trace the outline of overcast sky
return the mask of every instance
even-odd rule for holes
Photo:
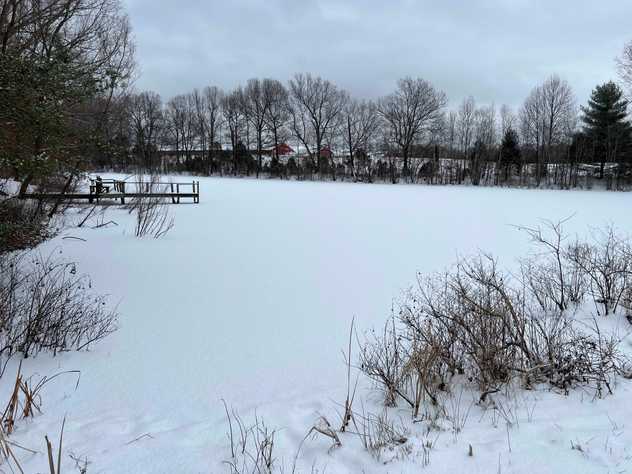
[[[614,58],[620,53],[625,42],[632,39],[632,0],[215,0],[124,0],[135,32],[140,73],[136,88],[155,90],[165,98],[208,85],[215,85],[228,89],[253,77],[271,77],[285,81],[296,72],[309,72],[323,76],[359,97],[374,98],[392,91],[398,78],[405,76],[422,77],[446,92],[453,106],[470,94],[480,103],[519,105],[531,88],[555,72],[572,84],[580,104],[585,101],[595,84],[616,78]]]

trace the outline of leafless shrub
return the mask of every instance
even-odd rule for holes
[[[174,227],[174,220],[169,211],[169,206],[165,198],[158,198],[141,195],[133,200],[129,206],[129,211],[136,213],[135,230],[135,236],[141,238],[148,236],[155,238],[159,238],[167,234]],[[145,194],[165,192],[162,188],[157,176],[151,176],[148,180],[139,175],[137,184],[139,193]]]
[[[108,335],[116,329],[117,313],[107,307],[106,297],[94,294],[91,290],[91,283],[88,277],[77,273],[75,264],[57,260],[53,256],[45,257],[36,253],[23,254],[0,257],[0,355],[3,359],[1,374],[7,361],[13,354],[20,353],[26,358],[41,351],[56,353],[60,351],[73,350],[81,350]]]
[[[410,394],[413,401],[413,408],[412,417],[417,418],[423,402],[428,400],[434,406],[438,406],[437,391],[442,385],[440,381],[441,377],[438,371],[439,367],[436,363],[440,354],[441,348],[437,345],[426,340],[419,338],[417,334],[411,333],[409,349],[406,354],[407,361],[404,367],[403,373],[405,382],[406,392]]]
[[[601,307],[604,316],[615,312],[626,290],[632,282],[632,250],[629,241],[620,236],[612,226],[602,230],[594,231],[592,242],[577,242],[568,248],[568,259],[584,273],[589,283],[590,290],[596,305]]]
[[[569,257],[568,250],[565,242],[568,238],[564,231],[564,224],[570,219],[568,218],[557,222],[545,221],[543,226],[533,227],[517,227],[527,233],[536,247],[536,252],[528,258],[521,260],[521,274],[523,283],[527,286],[534,299],[544,312],[558,311],[562,312],[569,308],[570,304],[578,304],[582,302],[586,289],[586,275]]]
[[[435,362],[440,365],[435,370],[444,377],[464,373],[468,379],[477,383],[482,392],[492,389],[507,382],[513,370],[522,368],[524,361],[535,358],[527,341],[527,319],[524,311],[525,303],[523,293],[506,284],[510,276],[499,271],[496,261],[491,256],[483,254],[475,258],[458,262],[453,272],[419,280],[419,289],[412,304],[402,314],[400,319],[408,333],[414,333],[417,338],[435,346],[434,338],[449,346],[442,349],[443,356]],[[443,332],[450,337],[443,337],[436,332]]]
[[[137,198],[136,213],[135,236],[141,238],[147,236],[155,238],[159,238],[165,235],[174,227],[174,219],[170,216],[168,204],[163,199],[159,199],[144,197]]]
[[[446,410],[439,400],[442,392],[448,391],[455,376],[479,389],[481,403],[489,396],[516,381],[525,386],[546,382],[566,393],[576,386],[591,387],[597,396],[612,392],[614,377],[626,374],[628,362],[619,349],[620,339],[600,333],[597,323],[582,326],[565,310],[581,301],[585,281],[590,280],[605,308],[613,312],[625,292],[630,262],[627,244],[608,231],[604,240],[587,250],[589,257],[572,256],[578,246],[565,247],[561,224],[551,225],[553,239],[545,237],[541,229],[526,229],[536,242],[547,249],[542,263],[523,262],[521,276],[517,278],[500,270],[495,258],[483,253],[473,258],[459,260],[453,269],[447,272],[419,278],[417,289],[407,294],[397,316],[390,319],[381,335],[371,334],[360,350],[360,369],[384,390],[386,404],[391,406],[401,399],[410,407],[415,418],[423,404]]]
[[[404,366],[405,360],[402,344],[397,329],[395,319],[391,318],[385,325],[382,334],[377,334],[373,330],[361,348],[359,355],[360,369],[370,378],[377,383],[380,388],[384,390],[385,406],[395,406],[398,395],[403,399],[413,408],[414,402],[404,391]]]

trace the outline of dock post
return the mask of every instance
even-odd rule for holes
[[[125,205],[125,182],[121,181],[122,182],[118,182],[119,192],[121,192],[121,204]]]
[[[177,196],[178,194],[177,198],[177,202],[179,205],[180,201],[180,195],[179,197],[180,192],[179,183],[176,184]]]
[[[170,183],[170,188],[172,196],[171,195],[172,204],[175,204],[176,200],[175,202],[174,189],[173,183]]]

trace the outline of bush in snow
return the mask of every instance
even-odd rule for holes
[[[0,254],[11,251],[33,247],[48,237],[50,232],[45,211],[42,206],[31,201],[24,201],[13,198],[8,198],[4,199],[0,198]]]
[[[607,315],[616,312],[621,300],[625,297],[625,293],[632,283],[632,248],[629,241],[621,236],[610,226],[604,230],[595,231],[591,242],[578,242],[570,246],[567,252],[567,257],[577,269],[584,274],[588,283],[589,290],[598,309],[599,314]]]
[[[563,246],[564,239],[560,228],[554,228],[554,239],[543,238],[542,233],[530,230],[537,243],[549,250],[523,262],[518,276],[500,270],[495,259],[485,254],[461,260],[446,273],[418,277],[418,286],[406,295],[396,314],[388,321],[382,333],[372,333],[360,349],[360,368],[384,390],[386,405],[394,405],[399,399],[409,405],[415,418],[424,402],[437,406],[440,393],[446,391],[456,376],[479,389],[481,401],[511,383],[518,382],[527,387],[544,382],[567,393],[574,386],[592,387],[598,396],[612,392],[615,376],[628,374],[628,362],[618,349],[619,339],[602,333],[595,319],[589,324],[578,324],[570,310],[581,303],[586,293],[593,295],[595,302],[605,309],[597,314],[607,314],[615,310],[620,300],[626,298],[629,279],[630,256],[628,244],[609,229],[601,241]]]
[[[134,232],[136,237],[141,238],[148,236],[155,238],[159,238],[165,235],[173,228],[174,221],[169,212],[169,207],[167,201],[163,198],[158,199],[144,196],[140,196],[132,200],[128,207],[130,213],[135,213],[136,216]],[[166,192],[165,185],[160,185],[158,176],[154,175],[146,179],[143,174],[137,177],[137,192],[142,193],[162,193]]]
[[[38,254],[27,253],[0,257],[0,356],[3,362],[0,368],[0,376],[8,358],[17,353],[27,357],[43,351],[54,353],[69,350],[80,350],[108,335],[116,329],[117,316],[116,312],[108,308],[105,297],[94,294],[91,290],[91,283],[87,276],[78,274],[74,264],[43,257]]]

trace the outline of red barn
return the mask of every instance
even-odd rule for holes
[[[320,157],[323,158],[328,159],[332,158],[333,154],[331,150],[327,145],[320,150]]]
[[[294,151],[290,146],[285,143],[280,143],[282,144],[278,144],[276,148],[277,156],[282,156],[295,153],[294,152]]]

